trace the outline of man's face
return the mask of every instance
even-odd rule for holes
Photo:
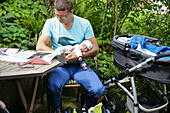
[[[81,51],[83,52],[87,52],[89,50],[87,46],[84,44],[82,44],[81,47]]]
[[[55,9],[55,15],[60,22],[60,23],[64,23],[68,20],[69,16],[70,13],[66,10],[64,11],[59,11]]]

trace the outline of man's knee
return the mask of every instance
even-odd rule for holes
[[[62,93],[62,89],[63,89],[61,85],[58,85],[54,83],[49,83],[48,86],[48,90],[52,93],[53,93],[57,94],[55,93],[60,94]]]
[[[96,98],[98,98],[104,95],[105,93],[105,88],[102,84],[101,86],[99,86],[93,90],[93,92]]]

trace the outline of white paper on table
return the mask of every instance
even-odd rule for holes
[[[66,63],[66,61],[65,54],[60,52],[50,51],[20,51],[17,53],[12,55],[4,56],[0,56],[0,60],[4,61],[15,62],[27,62],[36,56],[38,56],[45,61],[48,62],[48,63],[52,61],[54,57],[57,57],[57,60],[62,61],[60,62]]]
[[[5,53],[6,54],[9,56],[12,56],[16,54],[19,50],[18,48],[8,48]]]
[[[14,54],[6,56],[0,56],[0,60],[4,61],[15,62],[25,62],[29,60],[26,58],[28,58],[37,52],[19,52],[16,54]]]

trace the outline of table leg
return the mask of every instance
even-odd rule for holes
[[[36,79],[33,93],[30,107],[28,107],[28,105],[24,95],[20,80],[16,80],[17,85],[19,92],[20,95],[25,109],[26,111],[26,113],[32,113],[33,108],[34,104],[37,91],[39,79],[39,77],[36,77]],[[28,111],[28,109],[29,109],[29,110]]]
[[[21,85],[21,81],[20,80],[16,80],[17,85],[19,92],[20,95],[25,109],[27,112],[28,105],[24,95],[24,93]]]
[[[35,85],[33,94],[31,104],[29,109],[29,113],[32,113],[33,108],[34,104],[37,91],[39,81],[39,77],[36,77]]]

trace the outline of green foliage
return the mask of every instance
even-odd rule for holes
[[[44,16],[43,16],[39,14],[34,14],[25,16],[21,19],[20,18],[21,24],[24,28],[29,29],[30,32],[29,33],[29,38],[32,38],[30,36],[35,36],[35,41],[38,34],[39,34],[42,29],[43,26],[45,22]]]
[[[35,47],[35,43],[37,35],[40,32],[47,17],[47,11],[46,7],[43,6],[43,1],[34,1],[30,0],[26,1],[22,0],[12,0],[8,2],[4,2],[0,4],[0,47],[15,47],[23,49],[34,49]]]
[[[161,39],[163,41],[163,45],[167,45],[167,47],[170,43],[170,38],[169,31],[170,33],[169,23],[168,19],[170,19],[170,16],[165,14],[164,15],[160,14],[153,13],[141,11],[132,11],[129,15],[123,26],[122,31],[123,34],[136,34],[148,36],[153,37],[159,39]]]
[[[91,23],[94,29],[95,34],[98,34],[99,35],[101,27],[103,14],[102,15],[104,7],[104,2],[101,0],[74,0],[74,5],[73,10],[74,8],[74,14],[89,20]]]
[[[19,26],[15,23],[6,22],[5,19],[1,18],[0,21],[0,47],[20,47],[20,45],[21,45],[23,40],[25,40],[26,36],[25,34],[28,33],[28,30],[21,28],[21,26]],[[31,43],[28,41],[25,43],[22,44],[24,44]],[[24,46],[23,47],[24,49]]]
[[[98,61],[97,59],[98,63],[98,71],[99,71],[98,75],[101,79],[105,79],[106,80],[111,78],[115,76],[116,74],[120,73],[120,70],[119,70],[114,66],[113,61],[114,57],[113,59],[113,55],[111,55],[104,51],[103,51],[97,55]],[[93,59],[87,59],[87,61],[90,66],[94,71],[95,69],[95,65]]]
[[[120,72],[117,68],[116,69],[113,63],[114,58],[113,55],[109,55],[107,52],[103,51],[97,55],[99,64],[99,71],[100,69],[99,76],[102,78],[108,79],[112,77],[113,77]]]

